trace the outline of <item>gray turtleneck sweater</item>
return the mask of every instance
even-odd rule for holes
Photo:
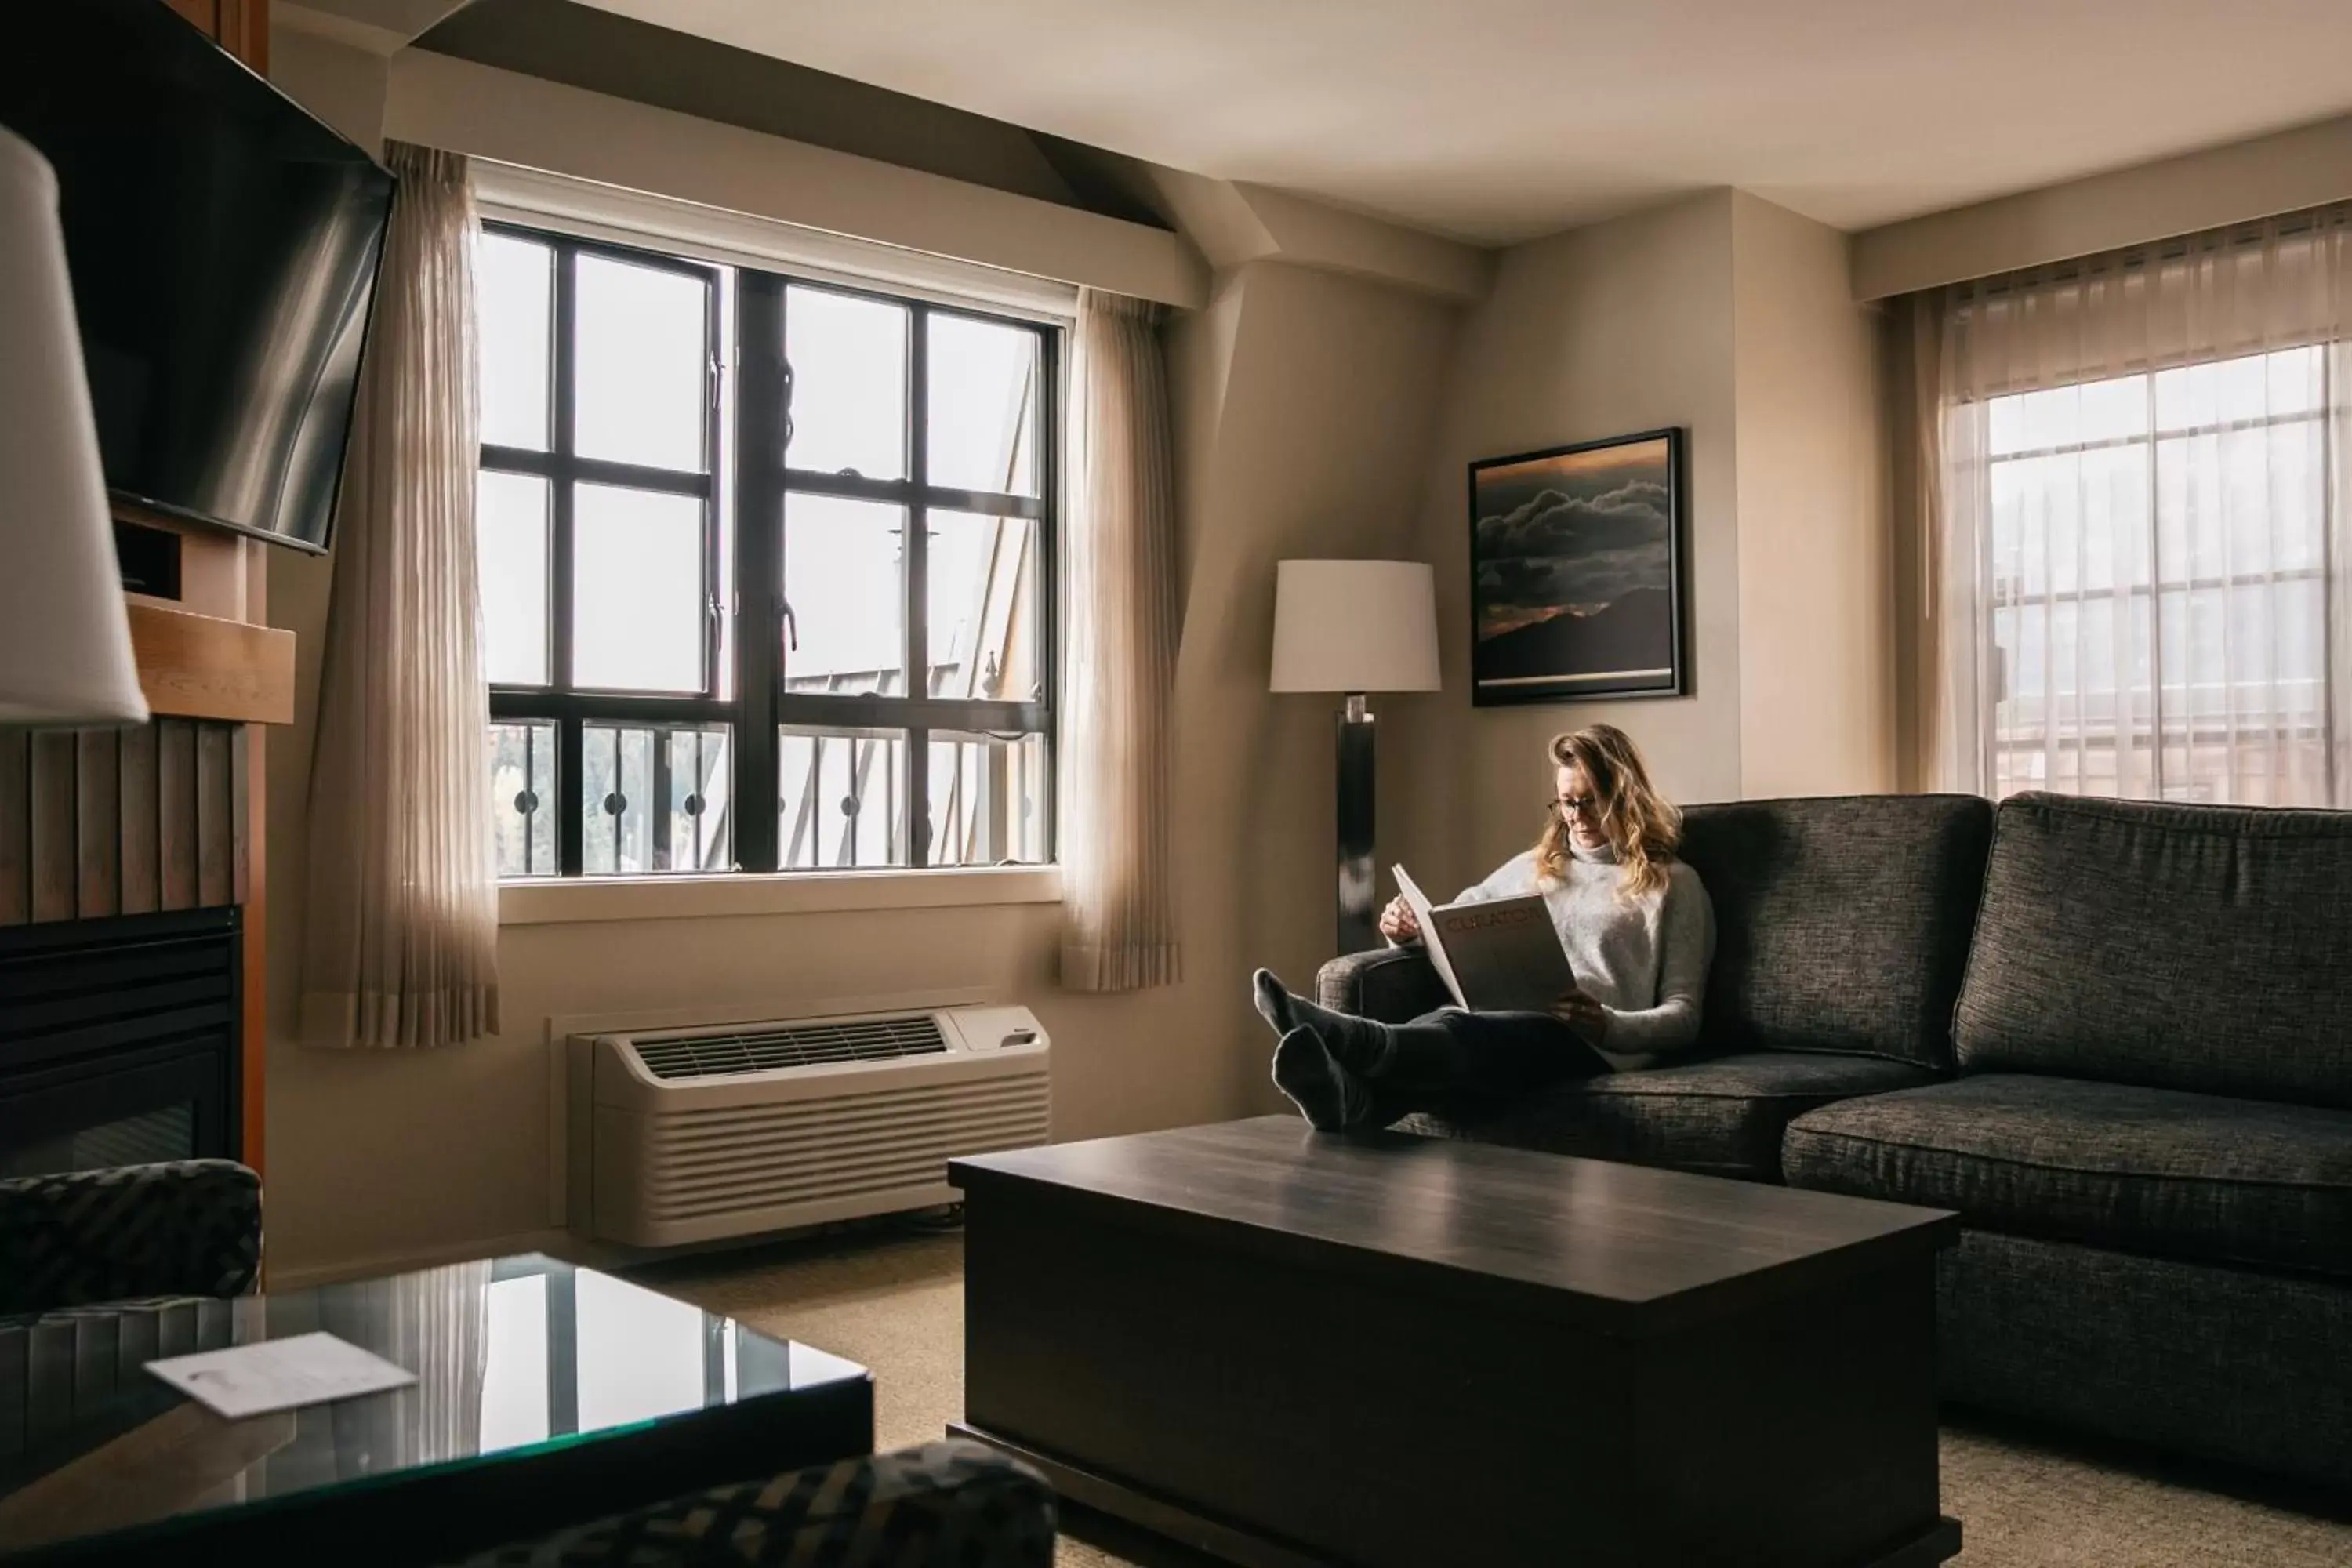
[[[1521,854],[1458,897],[1465,903],[1541,892],[1580,988],[1608,1009],[1611,1023],[1601,1054],[1621,1070],[1648,1067],[1696,1041],[1716,934],[1710,900],[1696,871],[1679,860],[1671,864],[1665,888],[1635,897],[1621,897],[1622,872],[1612,849],[1574,849],[1564,879],[1556,885],[1539,885],[1533,851]]]

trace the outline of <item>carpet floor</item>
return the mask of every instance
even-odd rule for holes
[[[2201,1468],[1972,1417],[1946,1424],[1941,1448],[1944,1510],[1962,1520],[1966,1540],[1960,1568],[2342,1568],[2352,1562],[2352,1510]],[[961,1411],[962,1261],[960,1236],[874,1232],[769,1248],[673,1260],[637,1273],[646,1283],[777,1335],[793,1337],[864,1363],[877,1375],[877,1446],[884,1450],[935,1439]],[[1056,1568],[1177,1568],[1201,1561],[1097,1520],[1071,1521],[1085,1540],[1065,1536]]]

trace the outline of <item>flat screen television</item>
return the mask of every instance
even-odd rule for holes
[[[364,152],[312,117],[157,0],[75,0],[37,7],[38,24],[16,27],[0,56],[0,121],[36,145],[57,168],[68,264],[108,486],[117,500],[320,552],[328,545],[394,179]]]

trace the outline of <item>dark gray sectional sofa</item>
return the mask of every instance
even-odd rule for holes
[[[1993,808],[1975,797],[1900,796],[1746,803],[1691,808],[1684,850],[1714,897],[1720,932],[1702,1045],[1688,1065],[1569,1086],[1522,1107],[1412,1119],[1413,1130],[1950,1207],[1968,1222],[1939,1282],[1942,1379],[1950,1396],[2341,1487],[2352,1484],[2352,814],[2153,805],[2025,795]],[[1404,949],[1338,960],[1320,978],[1324,1002],[1395,1019],[1444,1001],[1423,957]]]
[[[1684,857],[1700,874],[1717,910],[1717,934],[1701,1043],[1688,1064],[1564,1086],[1522,1106],[1407,1120],[1409,1130],[1777,1183],[1784,1128],[1797,1116],[1836,1100],[1937,1083],[1951,1072],[1950,1016],[1962,979],[1992,825],[1992,807],[1979,797],[1921,795],[1757,802],[1691,806],[1685,815]],[[1416,947],[1353,955],[1326,965],[1318,981],[1325,1005],[1395,1022],[1447,1004],[1447,994],[1421,950]]]

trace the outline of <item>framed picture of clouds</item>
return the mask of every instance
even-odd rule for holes
[[[1675,427],[1472,463],[1468,474],[1472,539],[1473,700],[1475,706],[1685,694],[1687,690],[1684,627],[1683,431]]]

